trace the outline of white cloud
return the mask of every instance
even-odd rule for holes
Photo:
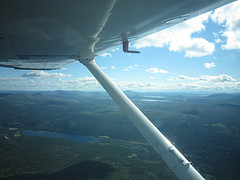
[[[107,57],[107,56],[111,58],[112,58],[112,57],[111,53],[104,53],[99,56],[106,57]]]
[[[181,75],[175,78],[173,77],[169,78],[170,83],[159,83],[147,82],[149,83],[136,82],[122,81],[117,83],[117,84],[120,88],[124,90],[128,89],[137,90],[149,91],[170,90],[198,90],[203,91],[207,90],[211,91],[215,91],[238,92],[240,89],[240,81],[235,80],[233,77],[226,75],[223,74],[218,76],[214,76],[204,75],[199,77],[193,78],[195,77],[190,77],[183,75]],[[181,82],[178,81],[181,80]]]
[[[215,41],[216,43],[220,43],[224,41],[220,38],[220,37],[218,33],[213,32],[213,37],[214,35]]]
[[[215,48],[214,44],[209,42],[206,40],[202,38],[193,38],[191,37],[193,33],[199,32],[205,29],[205,27],[202,23],[207,21],[210,14],[211,13],[206,13],[204,14],[184,22],[151,35],[137,41],[134,45],[136,48],[151,47],[163,47],[168,46],[168,47],[170,51],[179,52],[184,52],[186,57],[199,57],[207,55],[212,54]]]
[[[67,83],[72,85],[73,86],[77,87],[84,86],[89,86],[93,85],[94,86],[98,86],[99,84],[95,78],[93,77],[87,77],[83,78],[76,78],[69,81],[66,81]]]
[[[16,84],[17,83],[9,84],[11,85],[9,89],[19,89],[20,86],[22,90],[57,90],[88,90],[90,89],[94,91],[95,90],[100,91],[98,90],[103,90],[103,89],[94,77],[85,77],[83,78],[77,78],[68,80],[62,79],[53,79],[50,81],[41,81],[34,79]],[[3,82],[0,82],[0,86],[2,83]]]
[[[0,77],[0,81],[21,81],[25,79],[23,78],[12,78]]]
[[[64,89],[69,90],[67,89],[76,90],[90,90],[88,89],[95,90],[102,90],[102,88],[98,82],[94,77],[86,77],[82,78],[77,78],[69,80],[63,80],[61,79],[55,82],[56,86],[60,88],[58,89]]]
[[[212,63],[204,63],[205,68],[209,69],[216,66],[214,62],[210,62]]]
[[[62,66],[61,70],[69,70],[67,68],[63,67]]]
[[[217,9],[213,13],[209,12],[184,22],[151,35],[139,40],[135,42],[134,46],[137,48],[152,47],[168,47],[170,51],[179,52],[184,52],[186,57],[199,57],[207,55],[212,54],[215,48],[214,43],[209,42],[203,38],[193,38],[192,34],[202,31],[206,28],[203,23],[208,21],[208,17],[210,16],[212,20],[222,26],[225,29],[221,32],[213,33],[214,38],[216,43],[222,43],[223,39],[219,36],[223,36],[227,38],[226,44],[222,45],[222,49],[240,49],[240,18],[239,14],[240,10],[240,1],[237,1],[230,4]]]
[[[183,75],[178,75],[180,76],[176,77],[176,80],[180,81],[187,80],[193,81],[197,79],[196,78],[190,77]]]
[[[116,48],[111,50],[113,52],[120,51],[120,49],[119,48]]]
[[[112,69],[116,69],[116,67],[114,66],[109,67]]]
[[[175,78],[173,77],[171,77],[166,80],[168,81],[174,81]]]
[[[151,69],[146,69],[146,72],[153,73],[159,73],[159,72],[158,68],[149,68]]]
[[[190,77],[183,75],[174,78],[174,77],[168,78],[171,80],[167,83],[163,83],[149,82],[141,82],[119,81],[114,82],[123,90],[130,90],[153,91],[176,90],[203,90],[216,91],[235,92],[239,92],[240,88],[240,81],[235,79],[228,75],[223,74],[218,76],[213,76],[205,75],[198,77]],[[0,82],[0,90],[43,90],[41,89],[50,90],[88,90],[90,89],[94,91],[104,90],[103,89],[94,77],[89,77],[70,79],[71,80],[65,79],[51,79],[51,81],[41,81],[34,79],[29,80],[26,78],[20,78],[24,81],[20,81],[14,78],[7,79],[3,77]]]
[[[211,83],[215,83],[218,82],[216,83],[231,82],[236,81],[235,79],[228,75],[223,74],[218,76],[214,76],[204,75],[199,77],[198,79],[199,81],[203,81]]]
[[[154,68],[153,68],[146,69],[146,72],[153,73],[168,73],[168,71],[162,69]]]
[[[124,90],[129,89],[134,89],[132,90],[137,89],[144,89],[145,84],[141,82],[134,82],[124,81],[120,81],[122,82],[118,82],[117,85],[118,86],[122,89]]]
[[[125,71],[129,71],[131,69],[136,69],[134,68],[139,67],[135,65],[133,66],[128,66],[128,67],[121,70]]]
[[[112,69],[116,69],[116,67],[115,66],[105,67],[105,66],[100,68],[103,70],[108,69],[110,68]]]
[[[71,75],[70,74],[56,73],[50,73],[42,71],[30,71],[26,73],[21,76],[35,79],[45,79],[60,78],[71,77]]]
[[[159,69],[159,73],[168,73],[168,71],[161,69]]]
[[[230,4],[217,9],[214,12],[211,16],[211,19],[215,22],[222,26],[224,29],[221,33],[221,35],[227,38],[227,40],[226,44],[222,45],[222,48],[225,49],[240,49],[240,18],[239,14],[240,10],[240,1],[237,1]]]
[[[128,69],[134,69],[134,67],[132,66],[128,66]]]
[[[222,74],[221,75],[215,76],[203,75],[199,77],[195,78],[196,77],[191,77],[183,75],[178,75],[180,76],[176,77],[176,80],[181,81],[194,81],[198,83],[218,83],[229,82],[233,82],[237,80],[232,77],[228,75]]]

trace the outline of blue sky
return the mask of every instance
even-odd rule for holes
[[[131,43],[131,49],[142,51],[140,54],[126,54],[120,49],[123,47],[117,47],[95,58],[96,62],[103,70],[122,90],[145,91],[175,91],[180,92],[184,91],[197,92],[207,91],[208,92],[240,92],[240,19],[239,15],[240,9],[240,0],[229,5],[220,8],[212,12],[207,13],[149,36]],[[10,69],[0,67],[0,90],[81,90],[94,91],[103,90],[101,87],[83,65],[79,63],[74,63],[60,70],[48,71],[27,71]]]

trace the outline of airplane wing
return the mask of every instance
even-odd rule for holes
[[[79,61],[85,65],[130,120],[165,162],[175,175],[181,180],[201,180],[205,179],[199,173],[191,164],[178,150],[151,122],[112,81],[97,65],[93,59],[98,55],[110,48],[123,44],[123,51],[134,53],[138,53],[138,51],[129,51],[127,42],[132,41],[173,25],[180,22],[231,2],[231,0],[103,0],[105,1],[96,0],[2,0],[0,8],[0,66],[22,69],[53,69],[60,68],[75,61]]]
[[[103,1],[95,0],[22,0],[2,0],[0,8],[0,66],[21,69],[57,69],[65,66],[78,60],[91,59],[107,50],[123,43],[123,33],[127,41],[132,41],[173,25],[233,1],[231,0],[134,0],[105,0]]]

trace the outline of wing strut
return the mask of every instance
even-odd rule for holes
[[[79,61],[84,64],[99,82],[112,98],[116,103],[119,106],[129,119],[136,127],[150,144],[156,151],[165,162],[168,166],[180,180],[205,180],[199,173],[191,164],[171,143],[151,122],[133,103],[113,82],[100,68],[95,62],[95,60],[90,60],[83,61]]]

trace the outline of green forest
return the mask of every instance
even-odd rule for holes
[[[27,92],[19,91],[1,91],[0,96],[0,179],[177,179],[174,175],[137,130],[120,110],[106,92],[56,91]],[[187,94],[147,92],[139,92],[125,91],[127,95],[153,123],[182,153],[206,179],[213,180],[240,179],[240,94]],[[82,142],[56,138],[23,135],[24,130],[43,131],[90,136],[96,138],[100,142]]]

